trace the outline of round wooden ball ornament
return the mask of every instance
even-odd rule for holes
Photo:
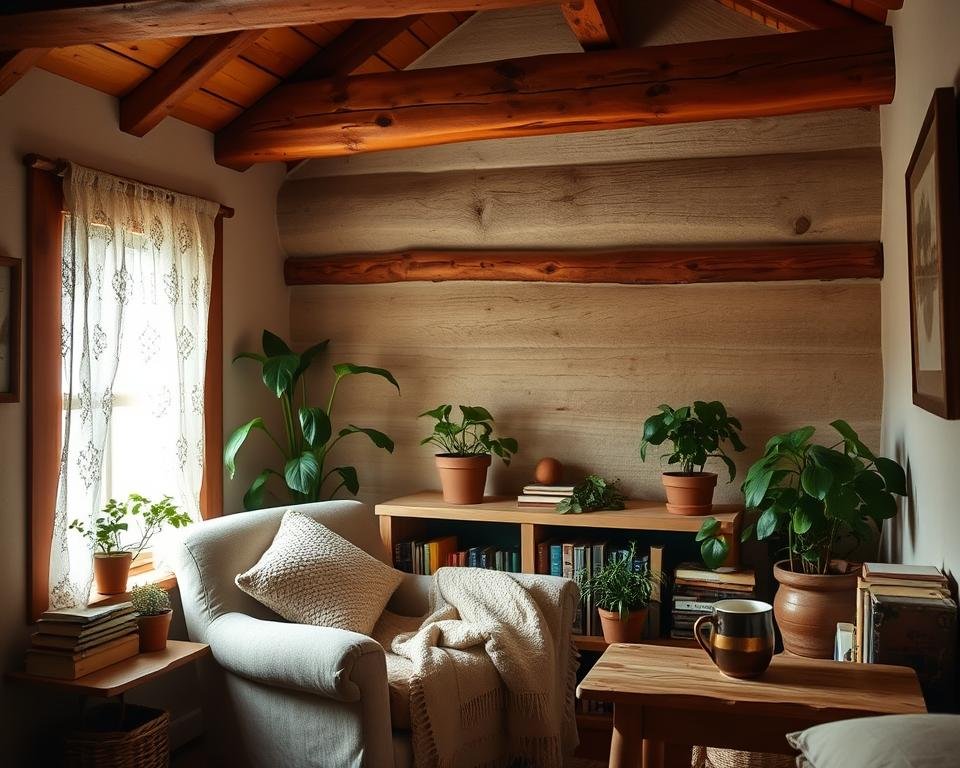
[[[534,474],[534,477],[537,483],[545,485],[555,485],[559,483],[561,478],[562,466],[560,461],[551,457],[544,457],[537,463]]]

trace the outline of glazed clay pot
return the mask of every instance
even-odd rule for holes
[[[671,513],[681,515],[707,515],[711,513],[714,489],[717,483],[717,474],[702,472],[698,473],[664,472],[662,476],[662,482],[666,491],[667,501],[667,510]]]
[[[97,592],[104,595],[121,594],[127,592],[127,582],[132,560],[132,552],[123,552],[109,555],[99,553],[94,555],[93,571]]]
[[[859,567],[843,574],[829,574],[821,575],[797,573],[789,570],[789,561],[781,561],[774,566],[774,576],[780,585],[774,601],[774,614],[782,635],[785,651],[796,655],[811,658],[833,659],[837,622],[854,622],[856,609],[856,591]]]
[[[139,639],[139,652],[147,652],[160,651],[166,648],[168,634],[172,616],[172,610],[168,610],[161,614],[138,617]]]
[[[434,456],[440,477],[443,500],[449,504],[462,505],[477,504],[483,501],[487,470],[491,463],[491,456],[487,454],[467,456],[458,456],[450,454],[439,454]]]
[[[604,640],[608,643],[640,643],[644,638],[648,609],[644,608],[631,610],[626,620],[621,620],[618,612],[598,608]]]

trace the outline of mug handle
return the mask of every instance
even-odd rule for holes
[[[711,637],[715,628],[714,617],[710,615],[699,616],[694,625],[693,632],[694,637],[703,650],[715,661],[715,656],[712,644],[707,642],[704,637],[701,628],[710,624],[711,630]]]

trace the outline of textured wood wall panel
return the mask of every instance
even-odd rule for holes
[[[444,401],[490,407],[504,433],[519,438],[522,450],[510,468],[494,465],[489,490],[510,494],[530,478],[535,460],[551,454],[575,467],[621,478],[630,494],[662,499],[656,460],[641,464],[637,455],[642,420],[662,402],[676,404],[698,398],[720,398],[743,420],[749,451],[738,460],[742,469],[757,456],[769,434],[809,423],[824,428],[833,418],[847,417],[871,445],[878,443],[882,377],[879,332],[879,285],[873,282],[654,287],[589,286],[501,283],[464,283],[303,287],[292,289],[292,336],[298,345],[329,337],[333,340],[323,365],[346,361],[385,366],[399,378],[402,396],[377,379],[345,381],[339,390],[334,423],[380,427],[398,442],[392,458],[354,438],[341,442],[337,462],[354,461],[360,470],[364,498],[373,500],[436,485],[430,449],[416,445],[429,426],[417,414]],[[310,388],[325,396],[330,377],[313,374]],[[736,501],[738,484],[719,486],[718,500]]]
[[[490,248],[595,248],[663,245],[837,241],[875,241],[879,239],[881,170],[879,148],[833,152],[581,166],[498,169],[425,174],[408,173],[308,179],[286,182],[278,196],[278,221],[281,241],[289,256],[431,248],[483,247]]]

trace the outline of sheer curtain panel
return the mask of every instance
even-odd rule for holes
[[[62,310],[61,343],[63,402],[63,436],[50,563],[50,607],[55,608],[86,604],[92,583],[92,547],[68,526],[76,518],[87,523],[111,495],[122,497],[134,490],[152,498],[168,494],[197,521],[204,459],[204,377],[217,204],[71,164],[64,182],[66,213],[62,255]]]

